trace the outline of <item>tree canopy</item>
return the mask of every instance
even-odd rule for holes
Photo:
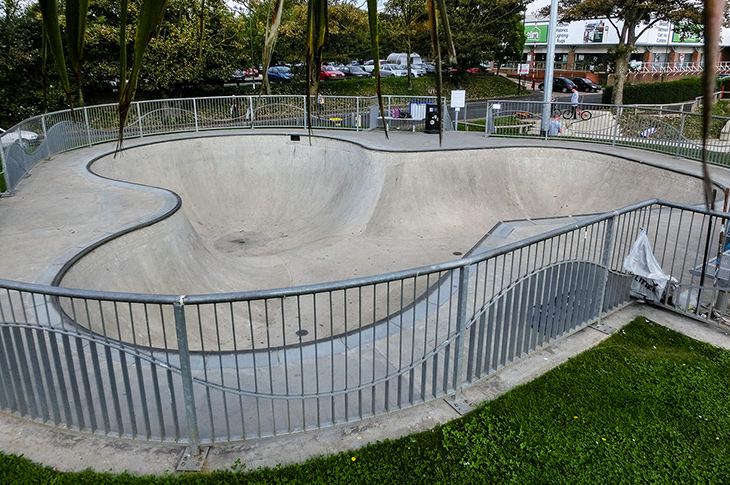
[[[461,69],[477,67],[486,62],[494,60],[500,60],[505,57],[521,57],[524,44],[524,29],[522,25],[523,12],[527,4],[527,0],[446,0],[447,8],[454,25],[460,26],[453,31],[453,39],[458,55],[458,64]]]
[[[560,0],[558,14],[560,22],[567,22],[579,20],[605,18],[618,35],[620,41],[613,51],[615,58],[615,82],[612,100],[614,104],[621,104],[623,99],[623,89],[628,73],[630,56],[634,49],[638,38],[648,29],[658,22],[663,21],[671,22],[680,29],[693,29],[702,24],[702,3],[695,0]],[[540,12],[546,17],[549,13],[549,6]]]

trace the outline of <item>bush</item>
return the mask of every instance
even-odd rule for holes
[[[623,98],[623,104],[658,104],[677,103],[692,100],[697,97],[702,95],[702,78],[696,77],[688,77],[675,81],[655,83],[627,84],[624,87]],[[606,104],[610,104],[612,99],[613,91],[613,86],[607,86],[603,92],[602,102]]]

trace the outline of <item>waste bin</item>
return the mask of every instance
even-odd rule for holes
[[[426,104],[425,131],[425,133],[435,134],[439,133],[439,124],[440,122],[438,114],[438,106],[435,104]]]

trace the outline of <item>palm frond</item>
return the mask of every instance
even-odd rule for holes
[[[60,29],[57,0],[39,0],[39,5],[41,12],[49,49],[53,56],[59,75],[62,87],[64,89],[73,114],[73,100],[71,94],[63,47],[63,43]]]
[[[284,0],[279,0],[273,14],[270,26],[267,27],[264,46],[263,57],[263,83],[267,94],[271,94],[271,90],[268,75],[268,71],[276,42],[279,28],[281,22],[284,3]]]
[[[144,53],[155,31],[162,21],[168,0],[144,0],[141,6],[137,23],[134,42],[134,55],[131,72],[128,77],[126,75],[121,79],[128,79],[120,93],[119,112],[119,135],[117,149],[121,148],[123,137],[123,133],[128,113],[129,108],[134,98],[137,82],[142,65]],[[127,66],[123,65],[122,70],[127,73]],[[126,42],[120,48],[125,51],[126,46]]]
[[[376,90],[380,115],[384,125],[386,139],[389,138],[383,101],[382,95],[380,71],[379,34],[378,21],[377,0],[367,0],[368,10],[368,15],[372,53],[374,65],[373,75],[376,77]]]
[[[443,25],[446,45],[447,52],[449,57],[449,62],[453,64],[457,63],[455,47],[452,37],[451,31],[446,8],[445,1],[443,0],[437,0],[439,10],[441,19]]]
[[[79,99],[79,104],[83,106],[82,77],[83,54],[86,35],[86,24],[88,12],[88,0],[66,0],[66,29],[69,61],[73,72],[77,80]]]
[[[436,86],[437,108],[439,135],[439,146],[442,142],[442,115],[441,111],[442,75],[442,67],[438,34],[438,24],[435,7],[434,0],[427,0],[426,4],[428,13],[428,20],[433,50],[436,62]]]
[[[724,16],[725,0],[705,0],[704,11],[704,48],[705,64],[708,68],[704,71],[703,84],[703,104],[702,127],[702,164],[704,193],[707,209],[714,209],[714,200],[712,196],[712,183],[708,168],[707,155],[707,141],[712,120],[716,71],[720,41],[720,32]]]
[[[198,57],[198,61],[202,66],[202,54],[203,44],[205,29],[204,27],[205,23],[205,15],[206,9],[205,0],[201,0],[200,14],[199,23],[199,34]]]
[[[312,113],[313,109],[312,96],[319,92],[320,74],[322,55],[322,50],[327,30],[327,0],[309,0],[307,14],[306,74],[307,90],[306,96],[307,116],[307,125],[310,136],[312,129]]]

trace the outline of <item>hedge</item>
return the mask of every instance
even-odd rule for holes
[[[693,100],[695,98],[702,95],[702,77],[688,77],[676,81],[653,83],[627,84],[624,86],[623,99],[623,104],[661,104],[676,103]],[[613,86],[607,86],[603,92],[602,103],[610,104],[612,99]]]

